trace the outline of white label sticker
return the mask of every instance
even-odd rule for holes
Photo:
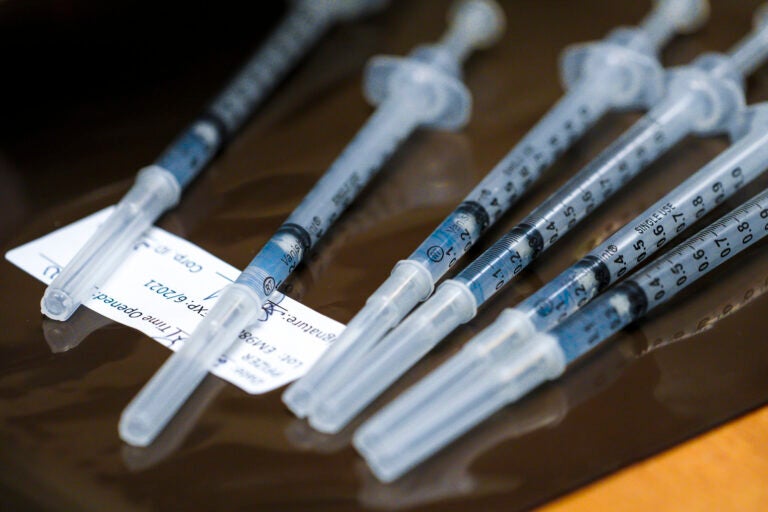
[[[136,244],[132,252],[109,279],[84,305],[102,315],[140,331],[174,351],[178,349],[214,304],[222,289],[239,275],[239,270],[191,243],[159,228],[152,226]],[[268,392],[296,379],[305,373],[343,329],[344,325],[321,314],[282,294],[275,293],[265,305],[259,321],[241,333],[238,340],[210,371],[252,394]],[[94,232],[111,211],[110,207],[6,253],[6,259],[48,285]]]

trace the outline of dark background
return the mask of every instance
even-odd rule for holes
[[[211,376],[157,443],[146,449],[132,449],[121,444],[115,428],[122,409],[169,354],[143,335],[83,309],[66,326],[46,320],[38,312],[43,285],[5,261],[0,264],[0,503],[7,510],[347,510],[389,508],[514,510],[540,503],[766,403],[768,396],[768,347],[765,343],[768,267],[763,242],[696,284],[658,313],[621,333],[610,347],[517,405],[506,408],[432,460],[389,487],[376,483],[348,443],[350,431],[332,437],[316,434],[282,407],[278,392],[253,397]],[[0,130],[0,238],[4,252],[116,201],[127,190],[136,171],[153,160],[247,57],[285,10],[280,2],[179,3],[6,0],[0,3]],[[614,26],[639,22],[651,2],[520,0],[503,2],[509,28],[501,44],[470,59],[465,76],[474,97],[474,117],[462,133],[420,132],[407,141],[284,289],[290,296],[339,321],[347,322],[400,258],[405,257],[561,95],[556,58],[567,44],[601,38]],[[245,266],[356,132],[372,110],[361,96],[360,69],[376,53],[405,54],[413,45],[434,39],[443,31],[447,0],[394,1],[384,13],[330,32],[210,168],[188,189],[180,206],[163,218],[161,225],[236,266]],[[726,147],[726,138],[685,140],[563,240],[376,403],[375,410],[451,354],[506,307],[525,297]],[[551,169],[544,180],[497,225],[467,257],[476,256],[638,118],[638,113],[610,114]],[[683,64],[702,51],[726,49],[746,33],[757,1],[713,0],[712,21],[698,34],[673,40],[662,56],[666,64]],[[751,103],[768,99],[768,74],[763,67],[749,80],[748,97]],[[717,217],[768,185],[765,177],[711,216]],[[74,351],[52,353],[49,345],[83,339]]]

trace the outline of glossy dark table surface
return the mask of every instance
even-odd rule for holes
[[[158,441],[144,450],[122,445],[115,428],[122,409],[170,353],[143,335],[83,309],[65,327],[43,319],[38,308],[43,285],[6,261],[0,262],[0,502],[2,510],[520,510],[543,502],[766,403],[768,396],[768,295],[768,260],[764,241],[696,284],[659,311],[616,336],[611,345],[519,404],[505,409],[392,486],[377,483],[348,443],[351,430],[333,437],[316,434],[282,407],[279,391],[253,397],[210,376]],[[0,117],[0,237],[5,251],[117,201],[137,170],[151,161],[218,89],[279,17],[282,8],[224,2],[197,7],[136,1],[111,3],[6,0],[0,7],[2,113]],[[465,71],[474,98],[474,116],[463,133],[420,132],[407,141],[284,289],[288,295],[339,321],[347,322],[400,258],[406,256],[561,94],[556,57],[567,44],[601,38],[614,26],[639,22],[650,1],[504,1],[509,30],[501,44],[472,58]],[[375,53],[401,54],[441,33],[448,1],[395,1],[390,9],[367,20],[334,29],[290,77],[160,225],[238,267],[244,267],[342,149],[372,111],[361,96],[361,67]],[[517,303],[726,147],[726,139],[686,139],[571,233],[381,398],[368,414],[436,366],[497,316],[503,307]],[[638,113],[610,114],[551,169],[544,180],[499,223],[469,255],[476,256],[638,118]],[[757,1],[713,0],[712,21],[700,33],[674,40],[664,52],[665,64],[682,64],[702,51],[726,49],[748,31]],[[763,67],[747,82],[750,103],[768,99],[768,71]],[[709,217],[715,218],[768,185],[764,177]],[[75,336],[85,338],[75,349],[54,354],[48,344],[71,343]]]

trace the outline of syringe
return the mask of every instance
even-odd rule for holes
[[[470,367],[463,366],[465,354],[474,344],[474,340],[460,352],[365,423],[355,434],[354,443],[378,478],[385,481],[393,480],[507,404],[514,402],[545,381],[559,377],[569,364],[600,344],[622,328],[671,298],[678,292],[721,264],[768,235],[768,189],[688,240],[643,271],[608,291],[547,334],[539,334],[502,356],[492,350]],[[456,367],[463,367],[464,371],[457,374]]]
[[[236,133],[255,109],[318,39],[336,22],[350,20],[381,7],[388,0],[296,0],[285,18],[264,43],[206,109],[165,151],[154,163],[140,171],[133,186],[117,205],[114,211],[47,288],[41,302],[42,313],[55,320],[67,320],[97,286],[102,285],[125,258],[135,240],[167,210],[178,203],[182,191],[206,166]]]
[[[389,277],[368,299],[365,305],[349,323],[343,333],[302,378],[287,389],[283,396],[284,403],[299,417],[304,417],[312,407],[313,400],[346,379],[352,364],[372,347],[419,303],[431,295],[435,285],[492,224],[532,186],[559,155],[571,146],[608,111],[635,108],[648,108],[662,97],[664,90],[664,72],[655,55],[677,32],[692,32],[706,21],[708,14],[707,0],[661,0],[638,28],[616,28],[603,41],[573,46],[565,51],[561,63],[562,79],[569,91],[490,172],[463,201],[411,255],[397,264]]]
[[[199,383],[218,358],[234,343],[239,332],[257,319],[263,303],[283,282],[404,139],[419,126],[457,129],[467,122],[470,106],[470,95],[460,79],[460,66],[472,50],[490,45],[499,37],[503,29],[503,13],[492,0],[463,0],[456,3],[450,15],[450,26],[438,44],[417,47],[407,58],[379,57],[372,59],[365,76],[365,92],[371,102],[380,106],[330,168],[232,285],[228,286],[184,346],[167,361],[123,412],[119,428],[121,437],[131,445],[149,444]]]
[[[762,11],[755,17],[756,29],[731,51],[730,55],[706,54],[696,59],[692,65],[670,70],[668,91],[664,99],[608,148],[538,207],[526,218],[454,278],[443,283],[436,293],[351,367],[344,381],[318,395],[316,407],[310,413],[310,424],[322,432],[336,432],[426,354],[455,328],[473,318],[478,308],[544,251],[663,153],[688,134],[706,136],[726,132],[735,140],[744,118],[743,75],[752,72],[768,55],[768,16]]]

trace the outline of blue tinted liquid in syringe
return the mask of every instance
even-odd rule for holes
[[[458,281],[465,283],[474,295],[478,305],[483,303],[514,277],[543,251],[553,245],[556,241],[665,151],[690,132],[690,117],[683,112],[697,100],[696,96],[689,95],[670,101],[664,101],[639,121],[600,155],[572,178],[565,185],[538,207],[516,227],[504,236],[456,277]]]
[[[202,115],[191,124],[164,152],[154,164],[172,173],[182,188],[191,182],[242,126],[253,111],[310,45],[324,32],[331,20],[319,10],[311,9],[304,3],[297,3],[260,48],[210,104]]]
[[[567,363],[575,360],[620,329],[669,299],[691,283],[754,243],[768,235],[768,191],[765,191],[744,205],[689,240],[636,276],[628,279],[548,333],[557,339],[566,356]]]
[[[383,163],[420,122],[419,104],[421,96],[416,89],[397,94],[383,102],[345,150],[237,279],[237,283],[244,284],[254,290],[263,301],[288,277],[309,251],[366,184],[372,179]]]
[[[537,330],[546,331],[572,314],[608,286],[640,264],[688,227],[716,207],[742,187],[762,174],[768,161],[768,134],[765,130],[765,122],[761,121],[754,126],[749,134],[656,203],[637,218],[610,237],[581,260],[514,308],[528,316]]]
[[[428,268],[434,281],[439,280],[478,239],[486,228],[492,224],[534,184],[561,153],[569,147],[603,116],[611,106],[609,96],[600,92],[600,85],[618,71],[610,68],[605,71],[605,76],[591,77],[576,86],[548,112],[514,149],[507,154],[472,191],[465,199],[409,257]]]

